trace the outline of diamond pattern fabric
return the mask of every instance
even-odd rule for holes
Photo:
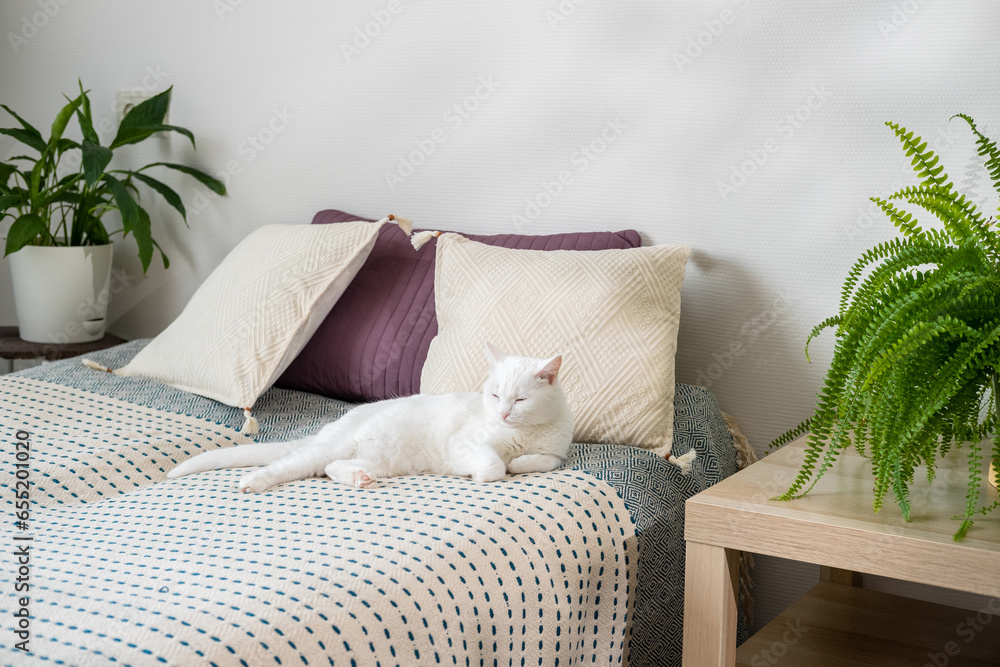
[[[438,238],[435,286],[439,333],[431,343],[421,382],[423,393],[443,393],[478,390],[486,378],[488,366],[483,350],[485,340],[512,354],[540,357],[562,354],[565,358],[560,376],[576,419],[575,442],[626,444],[646,448],[663,455],[670,453],[673,427],[674,360],[680,311],[680,294],[689,248],[677,245],[586,252],[514,250],[483,245],[452,233]]]

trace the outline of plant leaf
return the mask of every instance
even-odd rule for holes
[[[89,98],[87,94],[90,91],[85,91],[82,86],[82,81],[78,80],[78,84],[80,92],[81,103],[77,113],[78,122],[84,139],[98,145],[100,144],[99,136],[94,129],[92,115]]]
[[[9,229],[6,242],[5,253],[5,257],[29,244],[36,238],[47,231],[45,223],[40,216],[33,213],[29,213],[16,219]]]
[[[0,134],[9,136],[17,140],[42,153],[46,150],[47,146],[41,136],[33,134],[23,129],[11,128],[0,128]]]
[[[167,202],[179,212],[186,223],[186,210],[180,196],[170,187],[158,180],[141,173],[133,172],[133,177],[152,188],[161,194]]]
[[[143,208],[138,208],[137,220],[133,226],[132,231],[138,247],[140,259],[144,275],[147,271],[152,257],[154,245],[151,232],[151,222],[148,214]]]
[[[2,108],[19,122],[25,131],[35,136],[44,143],[41,133],[34,127],[28,123],[21,117],[6,105],[0,103],[0,108]]]
[[[82,148],[80,144],[73,140],[64,137],[59,139],[56,145],[56,151],[61,154],[69,150],[78,149],[78,150]]]
[[[996,142],[989,139],[980,132],[972,118],[965,114],[960,113],[953,117],[959,117],[966,121],[977,138],[978,152],[980,156],[986,157],[985,165],[993,182],[995,189],[1000,190],[1000,149],[997,148]]]
[[[84,237],[94,215],[90,210],[88,203],[91,197],[99,197],[101,193],[97,192],[88,193],[84,190],[77,194],[77,200],[74,204],[73,209],[73,220],[70,230],[70,246],[77,246],[84,245]]]
[[[17,171],[17,168],[13,165],[8,163],[0,162],[0,186],[4,186],[8,181],[11,175]]]
[[[51,135],[48,144],[50,148],[55,148],[62,136],[68,123],[82,102],[82,97],[79,96],[75,99],[69,101],[57,115],[53,122],[51,129]]]
[[[31,172],[29,180],[29,189],[32,208],[38,208],[41,204],[42,195],[41,190],[41,185],[42,173],[46,164],[46,160],[39,159],[35,164]]]
[[[45,151],[46,143],[40,132],[21,117],[6,105],[0,104],[0,108],[2,108],[19,122],[23,129],[8,129],[10,130],[0,129],[0,133],[10,136],[34,148],[40,152]]]
[[[103,175],[102,179],[107,185],[115,201],[116,207],[121,213],[123,225],[123,231],[126,236],[139,220],[141,208],[133,198],[123,183],[111,175],[107,173]]]
[[[88,187],[92,187],[97,183],[113,156],[113,151],[87,139],[84,139],[82,146],[82,166]]]
[[[913,238],[924,238],[924,232],[913,218],[912,214],[899,209],[889,202],[880,198],[872,197],[869,199],[878,206],[890,219],[895,226],[908,237]]]
[[[224,184],[220,181],[197,169],[183,165],[171,163],[158,162],[147,165],[140,170],[144,170],[154,166],[164,166],[184,173],[193,177],[217,194],[222,195],[226,195],[226,189]]]
[[[9,194],[0,196],[0,220],[1,220],[9,216],[13,216],[14,214],[6,212],[10,209],[18,206],[22,203],[21,196],[14,194]]]
[[[77,193],[76,183],[83,177],[78,171],[61,180],[54,188],[50,188],[39,206],[47,208],[53,203],[59,201],[72,202],[76,201]],[[68,192],[71,196],[67,197]]]
[[[892,129],[905,148],[906,157],[912,157],[911,164],[918,177],[925,179],[923,183],[932,183],[942,187],[951,187],[947,174],[943,173],[943,167],[938,165],[939,158],[933,151],[927,149],[927,144],[919,137],[914,138],[913,133],[893,122],[884,123]]]
[[[191,142],[193,147],[195,146],[195,139],[193,133],[185,128],[171,125],[150,125],[134,132],[129,136],[131,140],[117,142],[112,144],[112,148],[131,143],[139,143],[153,134],[160,132],[174,131],[182,134],[188,137]]]
[[[155,240],[156,239],[151,239],[153,244],[160,253],[163,264],[164,269],[169,269],[170,262],[168,257],[163,251],[161,247]]]
[[[90,243],[101,245],[109,243],[110,239],[108,234],[99,217],[91,215],[87,215],[81,228],[81,238],[85,235]],[[74,219],[74,230],[77,226],[76,222]]]
[[[162,131],[164,127],[163,121],[169,106],[172,87],[165,91],[148,99],[137,105],[123,117],[115,138],[109,146],[113,149],[123,145],[141,142],[157,131]]]
[[[170,131],[182,134],[189,138],[192,146],[196,148],[195,142],[195,138],[192,132],[183,127],[171,125],[159,125],[153,132]]]

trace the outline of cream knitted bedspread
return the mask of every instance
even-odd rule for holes
[[[634,568],[634,527],[623,501],[608,484],[575,469],[512,477],[487,486],[464,479],[429,476],[383,480],[372,490],[357,490],[322,479],[301,480],[261,494],[237,494],[238,470],[210,472],[168,481],[164,475],[175,463],[205,449],[245,441],[235,430],[198,417],[169,413],[74,388],[20,376],[0,377],[0,432],[7,458],[0,465],[5,554],[3,568],[0,664],[253,665],[334,665],[511,664],[619,664],[625,647],[630,567]],[[27,471],[30,506],[24,525],[17,514],[18,470]],[[15,615],[22,606],[30,611],[27,621]],[[26,588],[14,588],[20,576]]]

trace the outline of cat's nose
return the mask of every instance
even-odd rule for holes
[[[501,417],[505,422],[511,413],[508,411],[501,413]]]

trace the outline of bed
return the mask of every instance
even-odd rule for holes
[[[166,472],[176,463],[209,448],[249,441],[240,431],[242,416],[220,403],[148,379],[93,372],[76,358],[0,377],[0,429],[5,447],[2,498],[6,506],[2,664],[143,665],[572,665],[579,664],[680,665],[684,575],[683,500],[738,470],[738,453],[724,416],[708,390],[678,383],[674,399],[674,452],[698,451],[689,474],[648,450],[607,444],[574,444],[566,464],[551,473],[512,476],[492,485],[459,478],[426,476],[381,480],[373,490],[354,489],[318,478],[289,483],[259,495],[236,492],[240,470],[221,470],[167,481]],[[268,440],[298,438],[346,412],[350,404],[305,392],[271,387],[257,402],[254,414]],[[141,339],[90,356],[108,367],[121,367],[149,342]],[[30,481],[30,510],[19,515],[16,494]]]

